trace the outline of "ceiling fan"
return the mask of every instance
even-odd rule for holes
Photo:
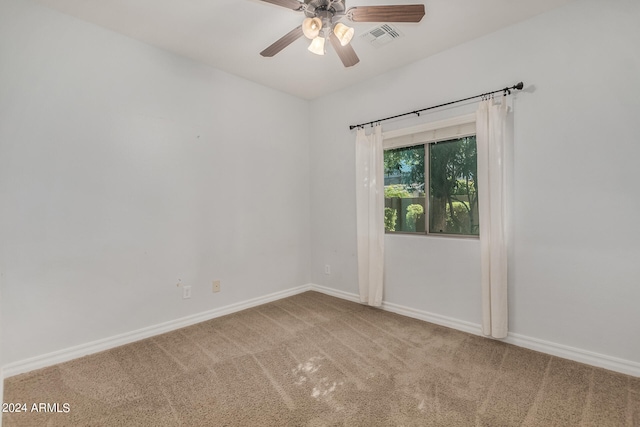
[[[425,14],[424,4],[417,4],[374,6],[360,6],[346,9],[345,0],[305,0],[301,2],[297,0],[260,0],[299,12],[303,12],[306,17],[301,25],[291,31],[272,44],[260,53],[264,57],[272,57],[303,35],[312,40],[308,50],[319,55],[325,55],[325,41],[328,39],[346,68],[358,63],[359,59],[354,50],[349,44],[354,34],[354,29],[340,22],[344,17],[353,22],[402,22],[419,23]]]

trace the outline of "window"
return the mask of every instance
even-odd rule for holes
[[[384,186],[385,196],[385,229],[387,233],[413,233],[439,235],[479,236],[477,186],[477,154],[475,132],[475,121],[433,129],[395,132],[396,136],[385,134],[384,168],[385,172]],[[421,142],[418,144],[405,145],[408,142]],[[437,127],[437,124],[427,126]]]

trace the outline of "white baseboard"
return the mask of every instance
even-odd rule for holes
[[[0,369],[0,379],[42,368],[137,341],[249,308],[312,290],[353,302],[360,302],[359,295],[314,284],[307,284],[301,286],[244,301],[126,333],[38,356],[6,365]],[[640,377],[640,363],[600,354],[510,332],[504,342],[548,354],[634,376]],[[482,336],[481,325],[393,303],[383,302],[381,309],[391,312],[473,334]]]
[[[315,284],[310,284],[310,290],[316,291],[327,295],[332,296],[353,302],[360,303],[360,298],[358,294],[348,292]]]
[[[259,297],[170,321],[129,332],[60,350],[9,364],[2,368],[2,379],[23,373],[61,363],[84,356],[113,348],[205,321],[294,295],[310,290],[312,286],[308,284]]]
[[[502,341],[507,343],[563,358],[625,374],[637,377],[640,377],[640,363],[597,353],[582,349],[551,342],[515,333],[509,332],[507,338]]]
[[[630,375],[640,378],[640,363],[592,352],[515,333],[509,332],[507,338],[500,341],[547,354]],[[484,336],[481,331],[481,325],[444,316],[396,304],[383,301],[381,309],[392,312],[476,335]],[[318,285],[312,284],[309,289],[354,302],[360,302],[359,295]]]
[[[409,317],[448,327],[477,335],[481,335],[480,325],[420,310],[415,309],[400,305],[383,301],[381,307],[383,310],[403,315]],[[318,285],[312,284],[311,289],[328,295],[359,303],[360,301],[359,295]]]

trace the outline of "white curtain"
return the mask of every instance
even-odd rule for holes
[[[507,190],[508,152],[510,152],[511,138],[507,125],[507,117],[508,109],[505,96],[501,101],[487,100],[480,103],[477,113],[476,122],[479,220],[481,255],[482,310],[483,316],[482,326],[484,334],[496,338],[506,338],[508,330],[507,267],[507,218],[506,214],[507,200]]]
[[[356,139],[356,170],[357,238],[358,275],[360,298],[361,302],[374,306],[380,306],[382,302],[383,292],[384,234],[384,202],[382,130],[380,125],[376,125],[372,134],[367,136],[364,129],[358,129]]]

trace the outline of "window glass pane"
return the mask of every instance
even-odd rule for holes
[[[426,224],[425,217],[425,150],[424,145],[388,150],[384,152],[385,177],[384,181],[385,195],[385,231],[390,232],[419,232],[424,233]]]
[[[429,221],[429,233],[479,235],[478,218],[477,187],[477,153],[475,136],[430,144],[429,182],[430,188]]]

